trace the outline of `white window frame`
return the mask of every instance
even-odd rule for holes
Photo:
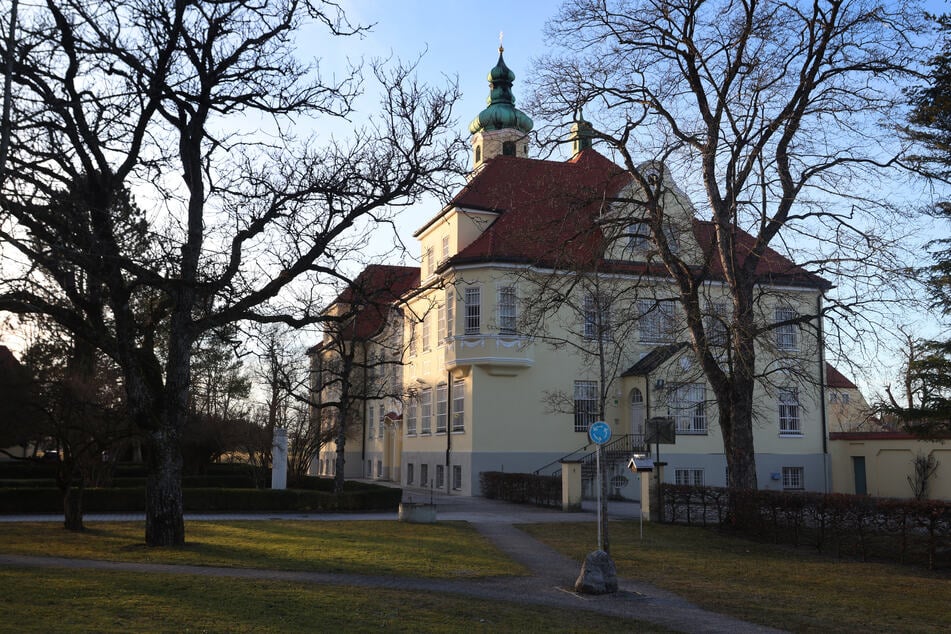
[[[667,394],[668,408],[668,416],[674,418],[677,434],[685,434],[702,435],[707,434],[707,420],[705,390],[705,383],[685,383],[670,387]]]
[[[406,426],[406,432],[407,436],[417,436],[417,431],[418,407],[418,403],[415,397],[410,397],[407,403]]]
[[[798,491],[804,490],[804,467],[800,466],[790,467],[785,465],[782,469],[782,482],[783,490]]]
[[[421,463],[420,468],[420,480],[419,485],[422,487],[429,487],[428,476],[428,463]]]
[[[420,416],[421,420],[420,431],[420,435],[430,435],[432,431],[432,414],[433,396],[431,387],[425,387],[420,390]]]
[[[477,286],[470,286],[465,288],[465,335],[476,335],[481,333],[481,287]]]
[[[610,303],[606,297],[589,292],[584,295],[582,304],[583,320],[583,334],[585,339],[594,340],[600,336],[602,340],[607,341],[612,339],[612,331]]]
[[[517,334],[517,298],[516,287],[513,285],[506,285],[498,287],[497,308],[497,316],[499,333],[505,335],[513,335]]]
[[[406,481],[407,485],[413,485],[415,476],[415,463],[407,463],[407,470]]]
[[[466,388],[465,379],[453,379],[452,392],[453,397],[451,431],[454,433],[460,433],[465,431],[465,390]]]
[[[691,467],[689,468],[675,468],[675,484],[683,486],[695,486],[700,487],[705,486],[704,469]]]
[[[450,255],[450,239],[449,235],[444,235],[441,240],[442,252],[442,261],[444,262],[449,259]]]
[[[798,328],[796,324],[791,323],[778,326],[775,329],[775,345],[778,350],[789,351],[797,351],[799,348]],[[780,323],[797,318],[797,313],[794,309],[787,307],[776,307],[774,310],[774,323]]]
[[[638,300],[638,307],[639,317],[638,322],[639,338],[641,342],[660,343],[668,343],[673,341],[675,301],[666,300],[662,301],[644,300]]]
[[[455,295],[454,289],[451,288],[446,291],[445,297],[446,317],[446,338],[451,339],[454,335],[454,317]]]
[[[434,250],[432,246],[430,246],[425,249],[425,254],[424,258],[425,264],[425,274],[427,277],[432,275],[435,271],[434,254]]]
[[[443,434],[447,431],[449,407],[448,400],[448,383],[441,383],[436,386],[436,398],[435,402],[436,416],[436,423],[435,432],[438,434]]]
[[[802,436],[801,405],[800,405],[798,388],[794,387],[779,388],[777,397],[779,418],[779,432],[781,436]]]
[[[590,424],[597,421],[598,415],[598,382],[589,380],[574,380],[574,432],[587,432]]]
[[[626,240],[624,248],[632,256],[637,255],[641,255],[651,247],[651,230],[645,219],[628,224],[625,234]]]
[[[410,320],[408,326],[409,331],[408,334],[408,352],[409,356],[416,356],[418,351],[417,331],[416,322],[415,320]]]
[[[423,317],[422,336],[422,348],[423,352],[431,351],[432,327],[432,311],[430,311]]]
[[[726,346],[728,342],[728,318],[727,303],[723,301],[716,301],[707,303],[707,314],[705,317],[705,331],[708,344],[714,346]]]
[[[367,413],[368,423],[367,428],[368,440],[373,440],[375,437],[375,427],[374,410],[374,406],[370,405],[368,408],[368,415]]]
[[[435,468],[435,489],[443,489],[445,482],[445,468],[443,464],[437,464]]]
[[[462,489],[462,465],[452,465],[452,490],[458,491]]]
[[[446,307],[444,302],[437,305],[437,345],[442,345],[447,336]]]

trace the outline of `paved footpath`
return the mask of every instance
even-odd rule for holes
[[[456,520],[467,521],[498,548],[531,571],[531,576],[462,580],[427,579],[330,573],[317,573],[214,567],[93,561],[62,558],[0,555],[0,566],[94,569],[167,574],[179,574],[383,588],[456,594],[478,598],[589,611],[654,623],[673,630],[688,632],[754,633],[778,631],[701,609],[674,594],[631,579],[619,579],[619,593],[603,596],[581,595],[572,591],[582,563],[568,558],[515,527],[521,523],[594,521],[595,513],[590,505],[582,512],[568,513],[476,498],[434,496],[440,521]],[[304,521],[335,520],[367,521],[396,519],[393,513],[367,513],[363,514],[188,514],[186,520],[258,519],[291,519]],[[636,518],[637,504],[611,503],[609,517],[629,519]],[[87,522],[143,520],[142,514],[86,515]],[[0,516],[0,521],[61,521],[61,516]],[[408,492],[403,497],[408,501],[429,501],[429,496],[414,496]]]

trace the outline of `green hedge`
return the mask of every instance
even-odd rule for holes
[[[343,492],[339,497],[324,491],[293,489],[284,490],[213,488],[188,488],[183,491],[184,510],[191,512],[323,511],[327,512],[376,510],[396,512],[402,496],[402,489],[367,484]],[[0,513],[10,514],[31,513],[62,513],[62,498],[59,490],[54,488],[23,488],[0,488]],[[85,512],[142,512],[145,507],[145,487],[128,488],[88,489],[84,492],[83,505]]]
[[[923,564],[932,569],[951,567],[951,503],[937,500],[890,499],[856,495],[760,490],[736,490],[714,487],[697,487],[665,484],[662,488],[664,520],[668,522],[720,527],[743,533],[750,537],[799,546],[807,545],[821,552],[870,560],[886,560]],[[736,524],[731,513],[736,508],[748,521]]]
[[[552,507],[560,507],[562,503],[562,487],[560,477],[521,473],[491,472],[480,472],[480,483],[483,496],[490,499],[498,499],[518,503]]]

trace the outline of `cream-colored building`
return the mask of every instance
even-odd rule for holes
[[[834,492],[882,497],[905,498],[913,497],[912,482],[915,478],[915,463],[917,459],[930,457],[934,458],[936,468],[928,481],[926,498],[932,499],[951,500],[951,437],[927,440],[902,432],[879,431],[875,432],[835,432],[830,434],[830,451],[833,465],[832,476]]]
[[[402,388],[383,398],[366,398],[348,444],[347,475],[394,480],[411,490],[434,488],[461,495],[479,495],[479,474],[488,471],[553,473],[562,458],[582,458],[594,450],[585,432],[600,417],[611,426],[616,458],[609,467],[615,489],[636,498],[635,486],[624,486],[629,450],[645,445],[646,422],[653,417],[672,419],[677,431],[676,444],[660,446],[660,458],[668,463],[666,478],[671,482],[725,486],[726,466],[712,393],[687,347],[676,291],[653,251],[637,202],[641,196],[625,171],[593,149],[583,120],[571,128],[572,158],[566,161],[532,159],[527,138],[533,122],[516,108],[510,91],[514,76],[501,57],[490,73],[490,106],[471,123],[474,170],[463,189],[416,232],[422,260],[414,285],[400,293],[386,317],[401,327],[401,365],[387,367],[385,380]],[[756,388],[755,448],[759,482],[765,488],[827,490],[828,477],[823,400],[824,366],[815,323],[769,326],[815,312],[827,283],[771,250],[764,259],[757,301],[758,319],[767,331],[757,355],[760,373],[770,378]],[[710,247],[713,227],[700,219],[689,200],[660,166],[642,165],[664,189],[665,237],[688,265],[700,268]],[[710,332],[716,334],[729,305],[715,265],[703,287]],[[329,446],[315,467],[320,474],[331,474],[333,447]],[[367,355],[385,356],[386,345],[375,351],[371,336]],[[737,229],[737,242],[752,244],[752,237]]]

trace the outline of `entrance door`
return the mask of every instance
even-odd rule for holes
[[[644,433],[645,412],[643,396],[639,389],[635,388],[630,392],[630,409],[631,431],[633,435],[643,437]]]
[[[865,456],[852,456],[852,463],[854,475],[855,493],[857,495],[867,495],[867,486],[865,464]]]

